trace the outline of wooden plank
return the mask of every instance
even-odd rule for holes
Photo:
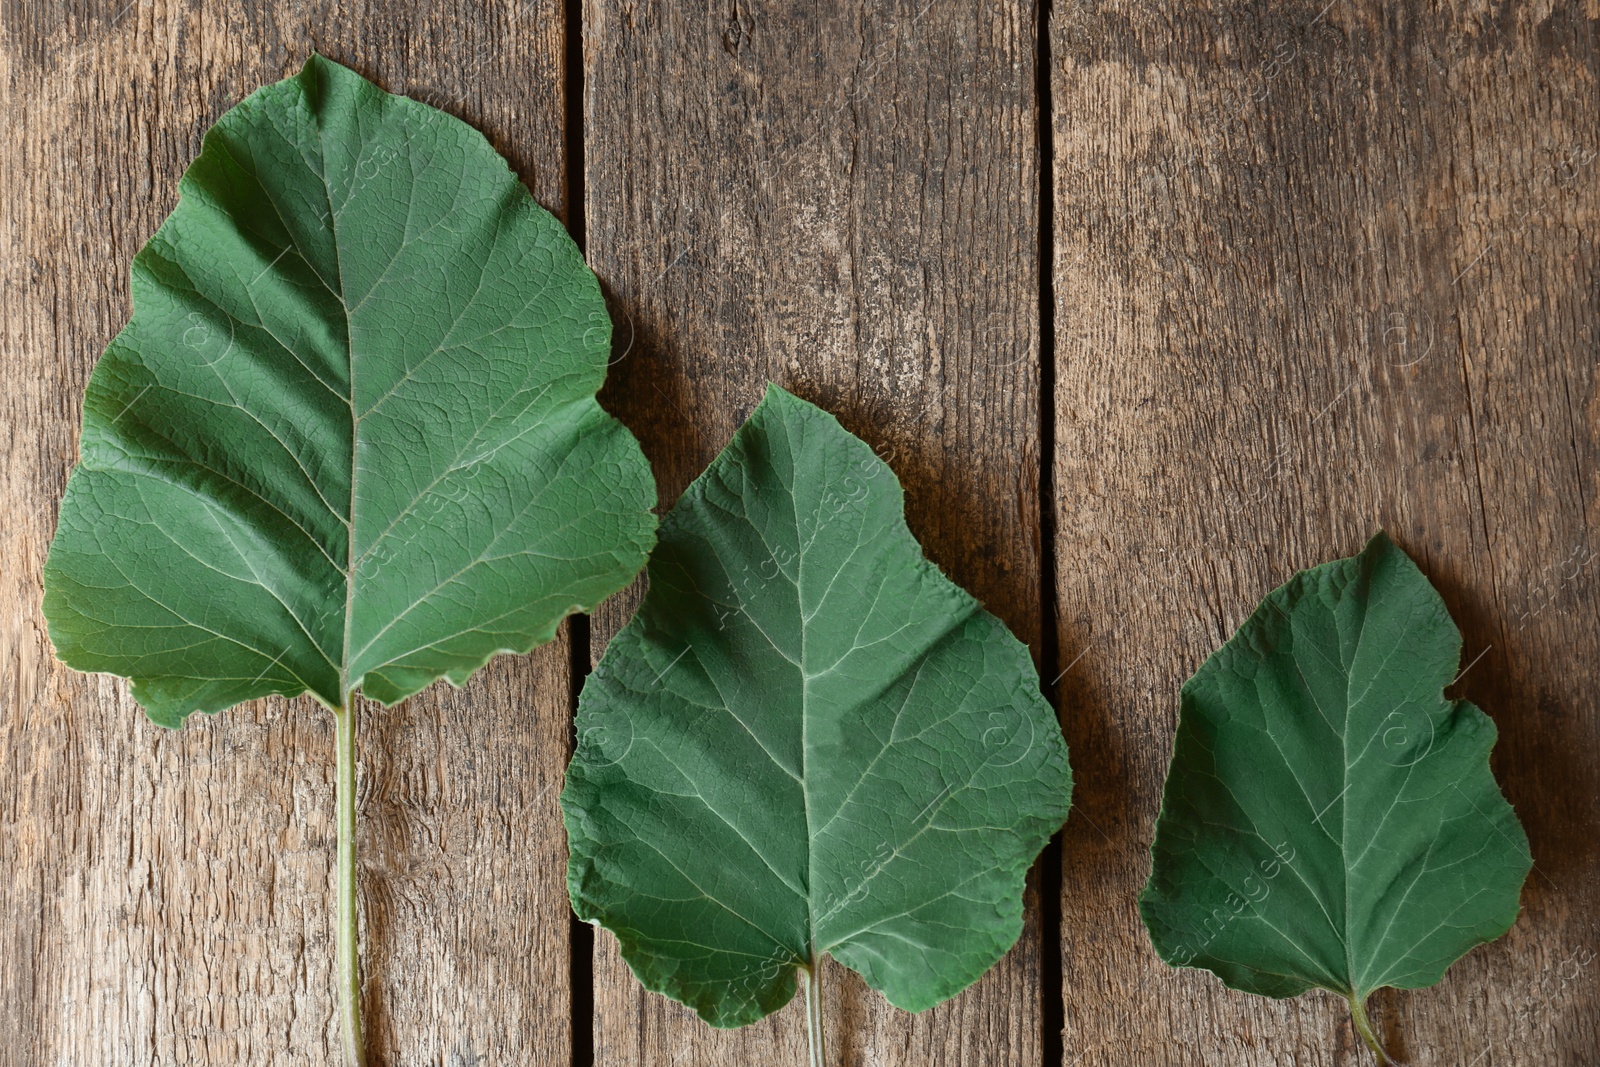
[[[1600,785],[1600,545],[1600,406],[1595,359],[1598,166],[1596,3],[1408,6],[1361,0],[1183,5],[1058,3],[1051,24],[1054,163],[1055,429],[1061,662],[1084,656],[1064,680],[1065,718],[1081,786],[1065,842],[1062,942],[1067,1062],[1133,1064],[1205,1063],[1369,1064],[1334,996],[1279,1003],[1227,991],[1206,973],[1168,971],[1150,949],[1135,910],[1176,716],[1178,686],[1269,591],[1297,569],[1353,552],[1381,524],[1439,586],[1465,633],[1466,673],[1455,690],[1489,710],[1501,730],[1494,765],[1530,836],[1536,861],[1514,932],[1455,966],[1438,988],[1375,998],[1381,1033],[1409,1061],[1474,1065],[1592,1062],[1600,1014],[1594,993],[1600,887],[1594,798]]]
[[[586,210],[589,259],[614,296],[620,347],[605,399],[641,439],[668,505],[722,447],[772,379],[832,411],[885,456],[907,487],[909,523],[934,560],[1037,646],[1039,627],[1036,152],[1033,11],[1014,0],[967,4],[946,0],[839,4],[816,9],[770,2],[713,7],[595,0],[584,8]],[[834,1064],[1039,1063],[1038,918],[1032,907],[1021,945],[973,989],[939,1009],[915,1017],[898,1012],[841,967],[825,969],[825,1010]],[[595,1057],[603,1065],[805,1063],[803,1012],[799,1003],[742,1032],[712,1031],[675,1003],[643,992],[604,933],[597,935]],[[597,655],[627,613],[616,604],[597,615],[593,646]]]
[[[558,0],[510,3],[329,4],[315,11],[287,1],[249,6],[121,1],[101,5],[8,3],[3,7],[6,124],[3,281],[0,302],[5,358],[1,597],[5,606],[0,698],[0,1064],[332,1063],[336,1058],[332,965],[332,718],[307,701],[267,700],[169,734],[145,722],[121,683],[73,674],[54,662],[39,613],[38,576],[75,446],[83,382],[106,342],[128,317],[127,262],[174,204],[177,179],[213,119],[259,85],[296,70],[311,47],[485,128],[545,204],[561,211],[564,199],[562,13]],[[569,1055],[568,928],[557,798],[570,720],[566,638],[530,657],[499,660],[459,693],[436,687],[392,710],[363,707],[360,837],[370,1044],[377,1063],[565,1063]]]

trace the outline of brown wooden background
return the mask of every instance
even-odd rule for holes
[[[75,441],[85,376],[128,312],[127,261],[173,205],[176,180],[214,118],[259,85],[293,72],[312,48],[481,127],[579,238],[614,303],[619,356],[603,399],[641,438],[669,502],[720,448],[771,378],[826,406],[883,453],[908,486],[911,523],[932,557],[1032,643],[1058,699],[1078,782],[1071,822],[1036,870],[1025,937],[998,968],[957,1000],[917,1018],[898,1013],[835,967],[825,1005],[839,1065],[1365,1064],[1335,997],[1268,1002],[1158,963],[1135,914],[1182,680],[1292,571],[1353,551],[1381,524],[1422,563],[1463,625],[1469,666],[1456,688],[1492,712],[1502,732],[1494,766],[1528,830],[1537,864],[1511,935],[1471,954],[1434,990],[1377,997],[1379,1029],[1410,1062],[1468,1067],[1600,1063],[1600,245],[1600,2],[1300,0],[1204,3],[983,0],[394,2],[1,1],[0,540],[0,1065],[331,1064],[332,721],[307,702],[265,701],[169,734],[146,723],[120,683],[56,666],[39,615],[39,574]],[[500,659],[461,692],[440,687],[363,719],[361,822],[368,1014],[380,1065],[727,1065],[804,1063],[799,1005],[743,1032],[715,1032],[633,983],[607,935],[569,921],[557,803],[575,684],[632,606],[624,596],[531,657]]]

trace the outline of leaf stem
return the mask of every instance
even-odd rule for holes
[[[346,1067],[366,1067],[366,1057],[362,1034],[360,960],[358,946],[359,919],[356,880],[356,793],[355,710],[348,693],[342,707],[335,709],[336,727],[337,885],[337,942],[341,1027]]]
[[[1352,991],[1347,997],[1355,1029],[1375,1056],[1380,1067],[1388,1067],[1392,1062],[1384,1050],[1371,1025],[1364,1008],[1364,998]]]
[[[808,1059],[809,1067],[826,1067],[820,986],[820,961],[814,959],[811,965],[800,969],[805,979],[805,1001],[809,1055]]]

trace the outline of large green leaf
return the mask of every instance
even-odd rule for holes
[[[904,1009],[922,1010],[963,990],[999,958],[1020,935],[1023,876],[1066,813],[1071,786],[1064,742],[1024,645],[923,557],[904,520],[901,487],[886,465],[827,414],[776,387],[664,521],[643,605],[607,650],[580,697],[578,746],[563,798],[570,848],[569,887],[575,911],[618,935],[624,956],[645,986],[686,1003],[715,1026],[743,1026],[790,1000],[798,973],[827,951]]]
[[[99,361],[87,387],[79,464],[69,480],[46,573],[45,610],[58,655],[73,668],[126,675],[151,718],[164,725],[266,694],[309,693],[337,707],[354,688],[391,703],[443,676],[458,684],[498,651],[523,651],[550,638],[563,615],[587,608],[632,580],[652,544],[653,482],[635,440],[593,400],[605,372],[611,330],[597,282],[557,221],[537,205],[480,133],[437,110],[381,91],[346,68],[314,56],[299,75],[259,91],[219,119],[181,183],[178,206],[132,264],[133,317]]]
[[[1180,723],[1152,852],[1152,872],[1139,904],[1157,952],[1170,964],[1211,969],[1232,989],[1285,998],[1319,986],[1347,997],[1356,1011],[1371,992],[1381,987],[1418,988],[1436,983],[1449,965],[1473,946],[1504,934],[1517,916],[1520,888],[1532,864],[1525,835],[1488,769],[1496,728],[1476,706],[1441,695],[1458,669],[1462,640],[1439,595],[1409,558],[1380,532],[1359,555],[1302,572],[1274,592],[1182,689]]]

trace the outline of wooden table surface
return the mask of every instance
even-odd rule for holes
[[[837,966],[827,976],[826,1016],[838,1065],[1348,1065],[1370,1063],[1333,995],[1275,1002],[1228,991],[1207,973],[1165,969],[1148,944],[1135,910],[1184,678],[1294,570],[1354,552],[1381,525],[1421,563],[1464,629],[1466,654],[1456,691],[1490,711],[1501,732],[1493,766],[1530,835],[1536,865],[1511,935],[1466,957],[1435,989],[1375,997],[1375,1022],[1406,1062],[1471,1067],[1600,1063],[1600,250],[1600,1],[1294,0],[1212,3],[979,0],[615,2],[3,0],[0,433],[0,1065],[332,1064],[333,721],[309,701],[266,700],[168,733],[145,722],[122,683],[55,664],[39,613],[39,576],[76,440],[85,377],[129,312],[127,263],[173,205],[177,178],[218,114],[318,51],[480,127],[582,243],[611,300],[619,347],[603,401],[639,435],[669,503],[715,454],[772,379],[833,411],[886,457],[907,486],[910,523],[932,558],[1030,642],[1060,712],[1078,783],[1070,824],[1034,871],[1024,938],[995,970],[958,999],[918,1017],[899,1013]],[[557,804],[576,684],[635,603],[623,595],[530,657],[502,657],[460,692],[437,686],[394,709],[363,708],[360,800],[366,996],[375,1061],[386,1066],[803,1064],[800,1005],[741,1032],[716,1032],[634,983],[610,938],[570,919]]]

